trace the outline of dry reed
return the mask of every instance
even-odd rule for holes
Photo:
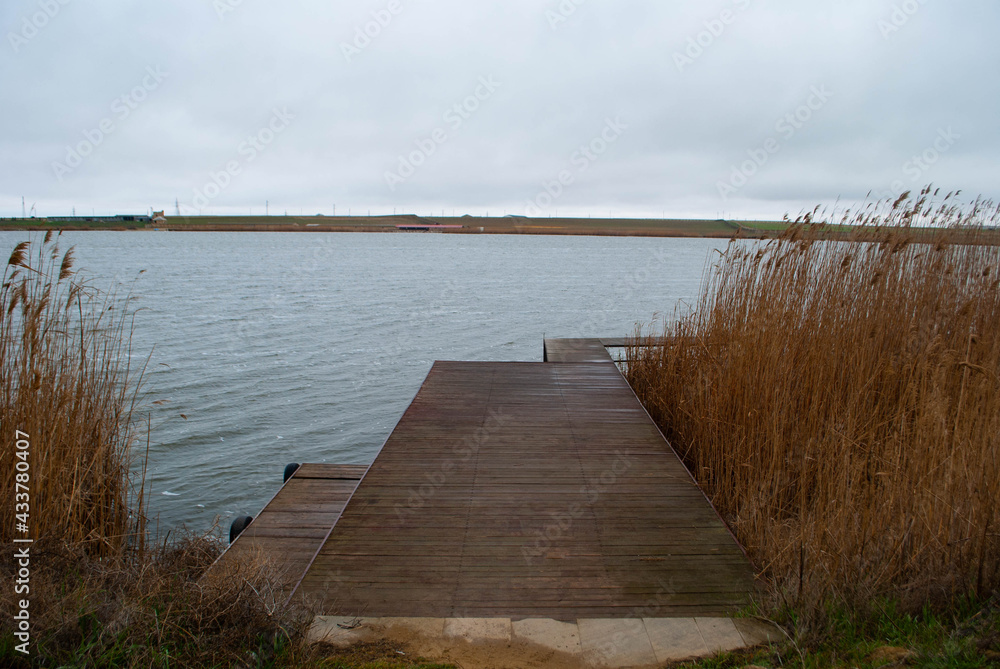
[[[131,367],[133,315],[127,298],[93,289],[73,272],[73,249],[63,252],[50,232],[41,244],[20,243],[9,258],[0,292],[0,515],[0,573],[13,573],[20,567],[11,540],[27,536],[16,529],[15,480],[17,457],[15,429],[28,434],[31,556],[30,604],[32,637],[29,657],[15,651],[13,619],[0,622],[0,666],[276,666],[303,652],[291,639],[301,635],[301,611],[278,607],[280,591],[273,566],[258,557],[230,561],[202,577],[223,548],[213,532],[147,547],[144,508],[144,476],[134,459],[143,425],[137,420],[137,398],[144,370]],[[0,592],[0,609],[15,611],[19,595],[11,587]]]
[[[0,427],[0,517],[9,520],[0,526],[0,544],[25,535],[42,542],[54,541],[84,548],[89,554],[101,557],[121,556],[129,547],[141,549],[145,533],[141,479],[135,482],[129,473],[137,434],[135,402],[142,375],[130,367],[132,315],[126,298],[96,291],[77,278],[73,270],[73,248],[63,253],[49,231],[41,244],[24,242],[16,246],[6,267],[0,294]],[[15,429],[28,434],[30,475],[30,534],[15,532]]]
[[[206,573],[223,548],[212,534],[201,536],[186,533],[169,544],[150,545],[138,559],[110,560],[90,556],[82,546],[48,543],[43,550],[36,545],[31,583],[32,639],[29,658],[13,652],[12,634],[0,622],[0,666],[174,667],[287,666],[310,649],[297,642],[310,618],[300,610],[282,609],[277,603],[283,600],[273,564],[258,556],[226,561]],[[17,610],[13,589],[0,590],[0,605],[6,610]],[[0,553],[0,570],[16,570],[17,561],[12,550]]]
[[[819,611],[831,602],[854,607],[886,596],[915,607],[972,594],[986,597],[1000,585],[1000,246],[988,243],[1000,217],[1000,208],[981,200],[962,207],[951,193],[939,202],[927,187],[915,198],[871,204],[858,214],[845,214],[842,222],[860,225],[847,242],[817,241],[823,230],[812,223],[818,212],[807,214],[779,240],[761,244],[733,241],[709,273],[696,309],[666,327],[662,346],[629,348],[626,374],[636,392],[781,598],[801,611]],[[913,228],[916,223],[934,226],[932,231]]]

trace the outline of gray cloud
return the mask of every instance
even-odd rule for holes
[[[545,213],[775,217],[839,197],[848,201],[897,186],[916,187],[927,182],[997,198],[1000,94],[992,71],[1000,56],[994,35],[1000,7],[988,0],[948,3],[937,0],[850,1],[824,4],[727,0],[698,3],[593,0],[417,3],[406,0],[368,0],[341,7],[315,1],[197,0],[157,3],[9,0],[0,10],[0,84],[5,92],[0,114],[0,215],[19,214],[22,194],[44,214],[172,207],[175,197],[185,204],[232,160],[241,170],[203,209],[204,213],[262,213],[264,200],[291,213],[390,211],[523,212],[527,203],[566,168],[575,177]],[[581,172],[573,160],[616,117],[629,127]],[[447,133],[411,176],[391,190],[385,178],[439,130]],[[725,200],[719,190],[771,138],[780,148]],[[287,109],[294,119],[250,160],[240,146],[266,129],[275,109]],[[788,136],[776,124],[808,103],[814,86],[833,94]],[[67,163],[68,149],[90,141],[106,119],[113,129],[60,180],[52,163]],[[455,126],[448,110],[474,96],[482,76],[502,84]],[[940,132],[949,130],[956,138],[927,169],[914,170],[911,159],[933,149]],[[153,67],[168,74],[138,102],[130,98]]]

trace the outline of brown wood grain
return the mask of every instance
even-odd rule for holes
[[[369,467],[352,465],[303,464],[283,486],[253,521],[223,554],[212,568],[218,568],[230,560],[250,557],[269,560],[287,593],[291,593],[339,517],[348,500]]]
[[[754,583],[752,569],[738,545],[631,392],[599,340],[545,340],[546,358],[555,364],[437,362],[307,570],[295,594],[329,615],[400,616],[539,616],[568,620],[588,617],[642,615],[725,615],[746,604]],[[317,500],[301,500],[312,510]]]

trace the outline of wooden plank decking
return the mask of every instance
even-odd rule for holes
[[[551,363],[579,363],[590,362],[597,363],[613,361],[601,339],[545,339],[543,343],[543,361]]]
[[[664,338],[662,337],[645,336],[640,338],[632,337],[604,338],[599,340],[603,346],[610,348],[624,348],[630,346],[657,346],[663,344]]]
[[[726,615],[747,602],[754,576],[745,555],[634,396],[610,358],[598,355],[597,344],[546,342],[546,359],[560,364],[437,362],[315,557],[293,596],[307,599],[325,614],[400,617],[543,617],[566,620],[596,617]]]
[[[327,537],[361,478],[367,470],[367,466],[347,465],[303,464],[220,558],[218,565],[233,557],[260,554],[270,559],[280,580],[289,594],[304,574],[312,559]]]

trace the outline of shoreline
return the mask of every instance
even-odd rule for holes
[[[786,221],[746,221],[694,219],[538,218],[515,216],[493,217],[422,217],[414,215],[379,216],[316,216],[234,216],[168,217],[150,223],[148,216],[106,217],[0,218],[0,231],[51,231],[219,232],[326,233],[577,236],[608,237],[766,240],[779,238],[795,225],[803,226],[795,233],[798,239],[838,241],[881,242],[891,233],[891,227],[815,223],[805,224]],[[912,227],[912,231],[932,242],[947,236],[952,243],[991,245],[1000,245],[1000,227],[984,227],[973,232],[965,231],[958,234],[946,228]]]
[[[71,221],[61,216],[59,220],[10,218],[0,219],[0,230],[96,230],[258,232],[356,232],[379,233],[506,234],[700,238],[730,238],[736,235],[751,237],[775,236],[786,228],[788,223],[767,221],[751,221],[741,222],[722,220],[678,219],[554,218],[531,218],[516,216],[492,217],[424,217],[413,215],[375,216],[317,216],[225,216],[167,217],[165,221],[149,222],[138,221],[132,222],[93,220],[89,217],[79,217]]]

